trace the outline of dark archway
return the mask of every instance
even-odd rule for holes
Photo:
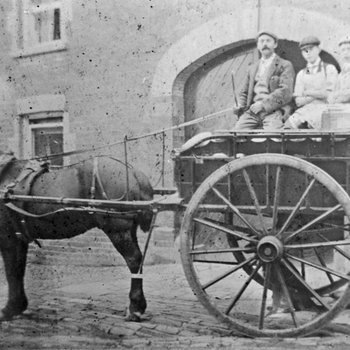
[[[242,86],[244,77],[250,65],[259,58],[254,39],[238,47],[222,52],[215,57],[200,65],[190,76],[187,80],[184,89],[184,110],[185,122],[214,113],[226,110],[234,105],[233,90],[233,85],[231,76],[233,72],[236,92],[238,92]],[[232,112],[222,112],[220,117],[204,122],[190,126],[185,129],[185,141],[200,132],[224,129],[232,129],[236,120]],[[296,73],[305,67],[306,63],[302,56],[297,42],[288,40],[279,40],[279,44],[276,52],[283,58],[291,61],[295,69]],[[333,64],[340,72],[340,66],[333,56],[325,51],[321,51],[321,58],[326,62]]]
[[[258,59],[258,54],[255,46],[255,42],[252,40],[239,46],[221,53],[204,63],[196,70],[191,75],[187,80],[184,89],[184,110],[185,122],[214,113],[228,109],[234,105],[233,93],[232,72],[234,76],[234,84],[237,92],[239,91],[242,85],[244,77],[250,65]],[[190,126],[185,129],[185,141],[200,132],[211,130],[226,129],[232,128],[236,121],[231,110],[230,112],[222,113],[221,116],[212,120]]]

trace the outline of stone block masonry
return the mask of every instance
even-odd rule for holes
[[[41,249],[33,243],[30,246],[28,257],[28,262],[36,264],[55,264],[62,265],[67,264],[74,265],[97,266],[121,266],[126,264],[123,258],[114,247],[103,231],[97,229],[93,229],[79,236],[70,239],[54,240],[40,240],[42,247]],[[153,232],[147,254],[145,260],[145,265],[164,264],[179,262],[179,254],[174,245],[174,236],[173,229],[168,227],[156,227]],[[148,235],[139,229],[138,236],[139,245],[142,252]]]

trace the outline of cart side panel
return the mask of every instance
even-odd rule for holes
[[[331,133],[314,134],[311,136],[306,133],[301,133],[297,135],[279,135],[267,136],[263,135],[226,136],[221,138],[216,138],[200,147],[194,147],[179,154],[175,159],[175,180],[181,196],[188,202],[192,195],[201,183],[214,171],[228,162],[236,158],[254,154],[281,153],[302,158],[315,164],[328,173],[349,192],[350,134],[335,135]],[[220,186],[223,192],[228,193],[230,187],[235,196],[234,203],[243,205],[247,204],[247,189],[243,176],[237,176],[233,179],[225,179]],[[250,175],[262,179],[253,182],[258,186],[257,195],[262,204],[268,202],[268,196],[265,192],[267,188],[269,193],[273,193],[273,187],[274,179],[273,175],[269,175],[268,183],[266,183],[266,169],[264,174],[260,168]],[[320,206],[328,206],[333,204],[332,199],[325,196],[321,188],[316,186],[309,197],[310,203],[316,203]],[[300,178],[300,189],[296,188],[293,193],[284,194],[281,204],[286,205],[290,200],[290,196],[300,196],[303,190],[306,179]],[[297,177],[301,175],[294,172],[289,176]]]

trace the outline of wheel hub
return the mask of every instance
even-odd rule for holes
[[[282,256],[283,250],[283,245],[281,241],[277,238],[273,236],[264,236],[259,242],[257,248],[257,253],[260,259],[265,262],[272,262],[278,259]]]

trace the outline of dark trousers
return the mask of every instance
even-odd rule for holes
[[[248,110],[241,115],[236,124],[234,129],[239,130],[256,129],[261,128],[267,130],[274,130],[283,128],[282,112],[280,109],[270,114],[259,113],[257,115]]]

